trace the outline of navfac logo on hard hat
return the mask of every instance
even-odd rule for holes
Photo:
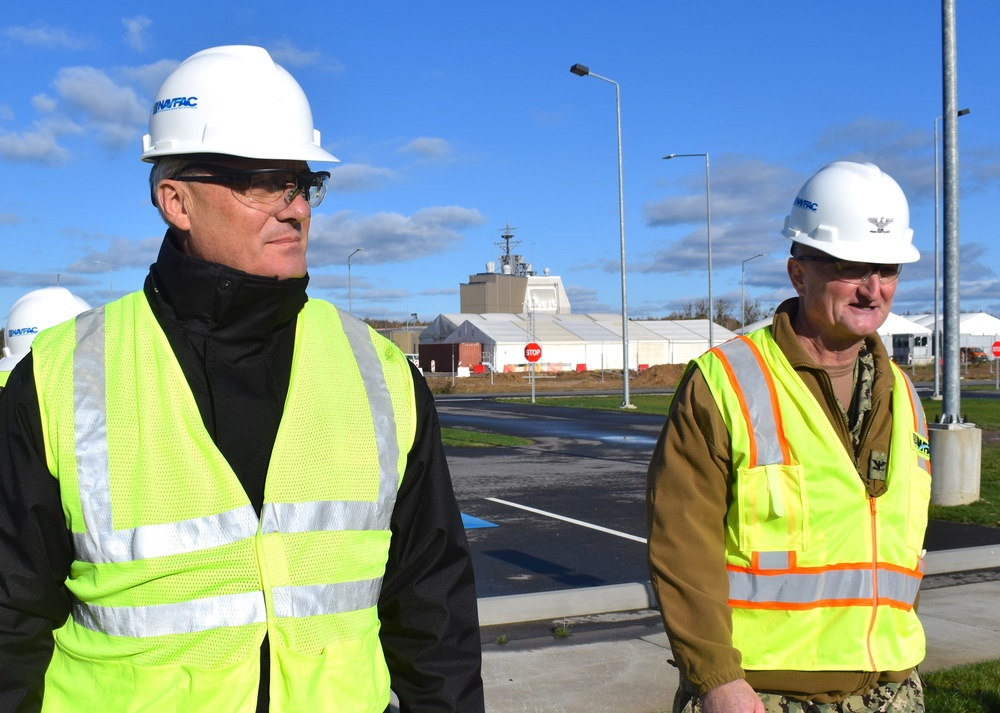
[[[14,328],[7,330],[7,337],[14,337],[26,335],[31,334],[37,334],[39,330],[37,327],[24,327],[20,328]]]
[[[154,115],[162,111],[184,108],[197,108],[198,97],[194,96],[190,97],[177,97],[161,100],[154,103],[152,111]]]
[[[893,222],[894,218],[868,218],[869,222],[876,226],[876,230],[869,231],[872,233],[888,233],[892,231],[884,229]]]
[[[813,212],[816,212],[818,208],[818,203],[812,202],[800,197],[797,197],[794,202],[795,206],[809,210]]]

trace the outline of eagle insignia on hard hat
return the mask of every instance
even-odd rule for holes
[[[890,231],[885,230],[885,227],[893,222],[893,218],[868,218],[869,222],[876,226],[877,229],[869,232],[874,233],[886,233]]]

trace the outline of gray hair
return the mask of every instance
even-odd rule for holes
[[[150,185],[150,196],[153,204],[157,209],[164,221],[169,223],[166,218],[161,207],[158,202],[157,191],[159,183],[163,180],[171,178],[181,173],[186,166],[191,162],[191,156],[168,156],[159,159],[154,163],[150,171],[149,181]]]

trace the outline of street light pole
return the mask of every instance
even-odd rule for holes
[[[745,311],[745,264],[752,260],[763,256],[763,254],[758,254],[746,259],[741,262],[741,334],[744,332],[746,316]]]
[[[623,402],[620,408],[634,408],[630,402],[629,387],[629,353],[627,307],[626,268],[623,185],[621,128],[620,107],[620,88],[617,82],[608,78],[593,73],[584,65],[577,63],[570,68],[571,73],[581,77],[590,76],[614,85],[615,90],[617,130],[618,164],[619,209],[620,235],[620,264],[623,360]]]
[[[348,276],[349,298],[349,313],[353,315],[352,292],[351,269],[351,258],[357,253],[364,249],[359,247],[352,252],[348,257]]]
[[[709,159],[709,153],[692,153],[688,154],[671,154],[662,158],[666,160],[679,157],[704,157],[705,163],[706,201],[707,225],[707,252],[708,274],[708,307],[709,329],[709,347],[714,349],[714,309],[712,287],[712,250],[711,227],[711,199]]]
[[[934,390],[932,398],[941,399],[940,386],[940,376],[941,356],[940,352],[939,295],[939,273],[940,269],[939,246],[939,236],[940,220],[939,216],[940,196],[940,164],[938,152],[940,142],[938,130],[938,123],[943,117],[939,116],[934,119],[934,177],[935,181],[934,228],[934,303],[933,314],[934,324],[933,343],[934,365]],[[971,112],[970,108],[965,108],[957,112],[957,116],[961,117]]]
[[[109,275],[109,301],[113,301],[113,266],[107,262],[95,260],[90,261],[95,264],[104,265],[108,267]]]

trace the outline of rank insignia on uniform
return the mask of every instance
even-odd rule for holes
[[[870,456],[869,471],[868,476],[870,480],[879,480],[884,481],[886,478],[888,458],[888,454],[885,452],[873,450]]]

